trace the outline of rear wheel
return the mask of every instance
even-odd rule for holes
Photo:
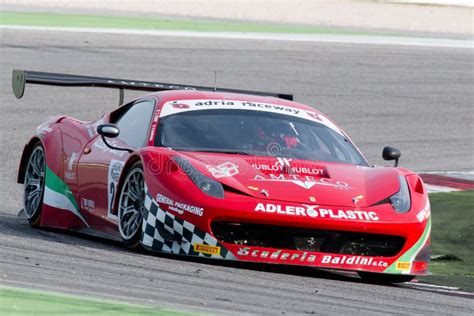
[[[402,275],[386,274],[378,273],[362,272],[358,272],[358,273],[362,280],[369,283],[378,284],[384,284],[401,283],[408,282],[414,279],[415,277],[416,276],[408,275]]]
[[[139,248],[139,244],[143,218],[145,197],[144,178],[143,168],[141,162],[136,162],[128,172],[123,183],[119,199],[118,220],[119,231],[125,246],[131,249],[135,249]]]
[[[32,151],[30,155],[26,169],[24,183],[24,212],[29,222],[32,227],[38,227],[40,222],[45,186],[45,170],[46,166],[44,150],[41,144],[37,144]]]

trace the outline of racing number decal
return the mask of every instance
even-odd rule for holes
[[[108,188],[107,186],[108,194],[108,208],[107,217],[112,218],[117,218],[117,216],[112,213],[113,202],[117,193],[117,186],[120,176],[122,170],[125,162],[118,160],[111,160],[109,165],[108,180]]]
[[[108,213],[109,217],[111,215],[112,201],[113,201],[115,197],[115,193],[116,189],[115,187],[115,183],[113,180],[112,182],[110,182],[109,191],[108,195],[110,196],[108,209]]]

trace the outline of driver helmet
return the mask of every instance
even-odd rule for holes
[[[289,149],[297,147],[299,143],[298,135],[297,134],[293,127],[290,126],[291,123],[281,122],[267,125],[259,126],[257,127],[256,132],[257,143],[261,145],[267,145],[273,143],[277,143],[281,146]]]

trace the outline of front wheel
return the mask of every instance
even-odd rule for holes
[[[142,162],[136,162],[128,172],[123,183],[119,199],[118,218],[118,226],[121,237],[125,246],[130,249],[135,249],[139,248],[140,237],[144,211],[145,194],[144,183],[144,176]]]
[[[362,272],[358,272],[359,275],[363,281],[374,284],[386,284],[401,283],[408,282],[414,279],[416,277],[412,275],[404,275],[386,274],[378,273]]]
[[[46,166],[44,149],[41,144],[37,144],[33,149],[30,155],[26,169],[24,181],[24,212],[29,223],[33,227],[39,227],[43,203],[43,199],[45,187],[45,178]]]

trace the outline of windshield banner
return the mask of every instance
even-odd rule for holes
[[[244,110],[250,110],[274,113],[287,115],[304,119],[319,123],[324,125],[341,134],[342,134],[339,128],[323,115],[317,112],[281,105],[266,103],[237,100],[224,100],[202,99],[192,99],[190,100],[178,100],[165,103],[162,109],[160,116],[163,117],[183,112],[202,110],[216,110],[221,109]]]

